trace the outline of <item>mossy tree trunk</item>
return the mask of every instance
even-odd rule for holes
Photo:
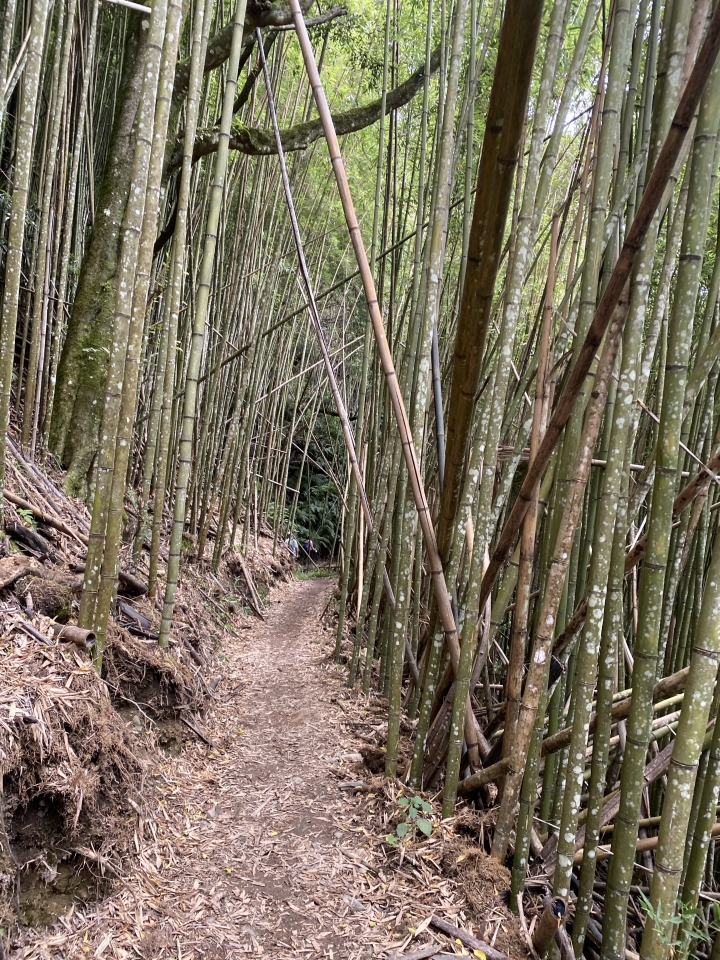
[[[73,495],[87,497],[97,452],[110,354],[115,303],[115,279],[120,250],[122,220],[129,192],[134,148],[132,130],[140,100],[145,59],[139,15],[138,22],[128,36],[119,110],[115,123],[96,208],[97,214],[83,261],[58,370],[48,447],[67,470],[66,490]]]

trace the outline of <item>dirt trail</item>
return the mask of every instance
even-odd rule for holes
[[[159,800],[136,823],[136,853],[110,899],[72,909],[52,932],[45,933],[16,954],[27,958],[58,957],[227,958],[260,954],[280,959],[306,956],[350,960],[387,955],[388,948],[403,940],[408,928],[408,890],[414,890],[410,911],[440,909],[457,913],[459,903],[452,886],[424,876],[424,866],[389,877],[377,839],[363,825],[356,798],[338,788],[358,759],[353,732],[349,733],[340,677],[318,641],[324,632],[319,620],[332,588],[331,581],[317,579],[285,585],[271,592],[264,622],[227,640],[221,652],[222,682],[202,724],[213,747],[194,741],[178,758],[166,757],[154,770]]]

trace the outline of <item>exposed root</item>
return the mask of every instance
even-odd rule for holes
[[[106,686],[98,677],[88,657],[65,645],[47,647],[13,629],[14,624],[6,609],[3,638],[0,642],[0,771],[2,775],[3,832],[0,855],[0,925],[7,928],[16,921],[16,884],[19,879],[21,913],[26,922],[38,921],[37,898],[33,892],[40,881],[53,892],[81,895],[86,887],[115,870],[132,834],[133,798],[140,794],[143,765],[139,757],[140,743],[112,708]]]
[[[163,718],[183,710],[198,710],[204,701],[204,690],[194,671],[179,657],[159,647],[156,641],[133,636],[110,622],[103,662],[103,676],[114,698],[135,706],[152,719]]]

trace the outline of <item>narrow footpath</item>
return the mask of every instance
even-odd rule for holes
[[[55,929],[40,935],[17,955],[33,960],[46,957],[189,958],[229,958],[264,955],[274,958],[323,957],[332,960],[354,960],[391,955],[390,951],[411,940],[408,930],[436,911],[453,920],[463,904],[454,884],[443,879],[432,860],[406,864],[399,870],[384,859],[381,830],[373,829],[367,811],[372,800],[339,787],[358,774],[357,705],[328,656],[330,638],[319,621],[334,586],[329,580],[314,579],[282,585],[271,591],[263,622],[229,637],[220,653],[222,680],[201,724],[212,746],[195,740],[177,757],[165,756],[155,767],[157,806],[137,816],[134,852],[107,900],[72,908]]]

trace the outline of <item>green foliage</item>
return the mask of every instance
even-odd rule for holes
[[[418,831],[426,837],[430,837],[433,829],[432,814],[432,805],[419,796],[415,796],[411,798],[400,797],[397,802],[400,809],[400,819],[395,828],[394,833],[387,833],[385,840],[393,846],[401,842],[408,843],[417,839]],[[427,814],[421,817],[420,814]]]
[[[707,951],[700,949],[711,943],[720,930],[720,903],[711,903],[712,918],[706,927],[700,908],[688,905],[678,897],[675,902],[675,912],[670,916],[663,916],[661,907],[655,908],[647,896],[641,890],[639,897],[641,908],[647,918],[653,921],[661,941],[669,950],[673,960],[689,960]]]
[[[22,508],[17,508],[17,512],[25,522],[28,525],[34,530],[37,529],[37,523],[33,513],[31,510]]]
[[[311,537],[321,555],[328,555],[333,547],[340,518],[340,503],[334,486],[331,481],[326,479],[311,484],[306,499],[299,502],[295,520],[296,534],[301,541],[307,537]]]
[[[295,577],[300,580],[308,580],[316,578],[331,578],[337,576],[337,571],[326,567],[318,567],[305,570],[299,569],[295,571]]]
[[[342,507],[337,481],[329,476],[328,466],[333,474],[344,481],[345,463],[345,451],[339,423],[336,418],[322,417],[316,421],[306,460],[300,475],[302,441],[296,441],[297,446],[291,459],[288,480],[288,490],[283,519],[283,526],[286,531],[291,527],[300,543],[311,537],[322,559],[331,559],[339,532]],[[293,489],[300,490],[294,519],[290,516],[293,500]]]

